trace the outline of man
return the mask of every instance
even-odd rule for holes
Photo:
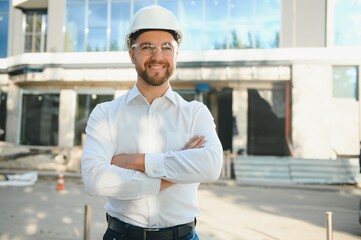
[[[128,46],[130,58],[138,74],[136,83],[128,93],[112,101],[97,105],[88,120],[82,158],[82,173],[86,191],[92,194],[109,197],[106,205],[108,228],[102,239],[119,239],[134,240],[143,239],[164,240],[179,239],[188,240],[199,239],[194,229],[195,219],[199,214],[197,203],[197,190],[200,182],[212,182],[218,178],[221,170],[223,153],[221,144],[217,136],[212,116],[205,105],[196,101],[187,102],[172,90],[169,81],[175,70],[179,44],[181,43],[182,35],[178,28],[175,16],[168,10],[159,6],[149,6],[138,11],[131,22],[126,41]]]

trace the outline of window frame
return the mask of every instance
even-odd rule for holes
[[[333,65],[332,68],[332,98],[335,99],[353,99],[357,101],[359,101],[359,97],[360,93],[359,94],[360,84],[360,69],[358,65]],[[354,76],[355,74],[355,80],[354,87],[353,92],[354,90],[353,96],[348,96],[344,95],[341,93],[340,92],[335,94],[335,69],[339,68],[338,69],[344,68],[345,69],[349,68],[350,69],[354,69],[355,71]],[[343,79],[343,81],[347,81],[349,79]]]
[[[24,54],[25,53],[31,53],[46,52],[47,50],[47,28],[48,14],[46,9],[32,9],[30,10],[24,10],[23,13],[23,27],[22,34],[23,43],[22,45]],[[31,31],[28,33],[26,27],[27,23],[27,18],[30,14],[31,15],[32,23]],[[34,29],[34,25],[36,24],[36,20],[39,14],[41,18],[41,22],[40,31],[36,31],[36,29]],[[30,40],[31,48],[27,50],[27,37],[31,36],[29,37],[31,37],[31,42]],[[36,41],[38,36],[40,36],[40,42],[39,49],[37,49]]]

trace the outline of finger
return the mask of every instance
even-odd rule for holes
[[[198,138],[197,141],[199,142],[193,142],[195,143],[193,147],[194,148],[201,148],[205,142],[205,138],[203,136],[202,138]]]
[[[205,139],[203,138],[202,140],[197,143],[194,147],[195,148],[199,148],[203,147],[204,143],[205,143]]]
[[[204,136],[199,136],[195,138],[191,141],[189,143],[186,149],[198,148],[202,146],[204,143]]]
[[[190,145],[191,147],[192,142],[196,140],[196,139],[200,136],[196,135],[194,136],[187,142],[183,148],[183,150],[191,148]]]

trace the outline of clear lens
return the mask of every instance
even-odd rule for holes
[[[156,46],[155,44],[146,42],[144,43],[139,43],[133,44],[131,48],[136,50],[140,52],[142,55],[149,56],[153,55],[157,48],[158,49],[159,49],[163,55],[168,55],[166,56],[172,55],[174,54],[175,48],[174,44],[168,42],[164,43],[160,46]]]

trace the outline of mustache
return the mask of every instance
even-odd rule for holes
[[[145,65],[152,64],[157,64],[164,65],[168,67],[169,65],[169,63],[165,61],[152,60],[148,60],[144,62]]]

